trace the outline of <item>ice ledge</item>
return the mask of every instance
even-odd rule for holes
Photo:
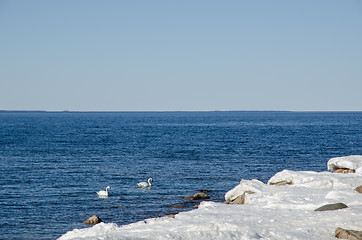
[[[333,172],[339,169],[349,169],[354,170],[357,172],[362,173],[362,155],[353,155],[349,156],[339,157],[332,158],[328,161],[327,165],[328,169],[329,170]]]

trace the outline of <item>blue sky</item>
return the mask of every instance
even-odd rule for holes
[[[215,1],[211,0],[189,1],[113,1],[71,0],[53,1],[0,0],[0,110],[51,110],[112,111],[245,110],[284,110],[339,111],[362,110],[362,0],[311,0],[297,1],[291,0]]]

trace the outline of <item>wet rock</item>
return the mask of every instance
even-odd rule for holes
[[[357,240],[362,240],[362,231],[350,230],[339,228],[338,227],[335,231],[335,237],[338,238],[342,239]]]
[[[198,193],[197,193],[187,197],[184,197],[184,199],[193,200],[197,200],[208,199],[210,198],[206,193],[200,192]]]
[[[340,169],[337,169],[333,172],[336,173],[355,173],[355,170],[354,169],[342,168],[338,168]]]
[[[361,185],[357,187],[356,186],[355,191],[356,191],[360,193],[362,193],[362,185]]]
[[[279,181],[281,182],[272,183],[271,181],[270,185],[282,186],[285,185],[293,185],[293,182],[285,181]]]
[[[94,215],[92,216],[83,222],[84,223],[94,225],[99,223],[103,221],[98,217],[99,216]]]
[[[348,206],[342,203],[337,203],[333,204],[328,204],[318,208],[313,211],[325,211],[336,210],[346,208],[348,208]]]

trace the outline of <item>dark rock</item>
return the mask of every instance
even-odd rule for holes
[[[84,223],[94,225],[99,223],[103,221],[98,217],[99,216],[94,215],[92,216],[83,222]]]
[[[360,193],[362,193],[362,185],[361,185],[357,187],[356,186],[355,190]]]
[[[283,181],[279,181],[281,182],[271,183],[268,184],[272,185],[280,186],[287,185],[293,185],[293,182]]]
[[[348,208],[348,206],[342,203],[337,203],[333,204],[328,204],[318,208],[313,211],[323,211],[336,210],[346,208]]]
[[[362,240],[362,231],[350,230],[343,229],[341,228],[337,228],[335,231],[335,236],[336,238],[354,240]]]
[[[187,197],[184,197],[184,199],[192,200],[196,200],[209,199],[209,197],[206,193],[200,192],[198,193],[197,193]]]

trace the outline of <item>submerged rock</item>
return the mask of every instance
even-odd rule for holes
[[[348,206],[343,203],[337,203],[333,204],[328,204],[318,208],[313,211],[325,211],[336,210],[346,208],[348,208]]]
[[[184,199],[191,200],[197,200],[208,199],[210,198],[206,193],[200,192],[187,197],[183,197]]]
[[[338,238],[342,239],[357,240],[361,240],[362,238],[362,231],[350,230],[339,228],[338,227],[335,231],[335,237]]]
[[[83,222],[84,223],[94,225],[99,223],[103,221],[98,217],[99,216],[94,215],[92,216]]]

